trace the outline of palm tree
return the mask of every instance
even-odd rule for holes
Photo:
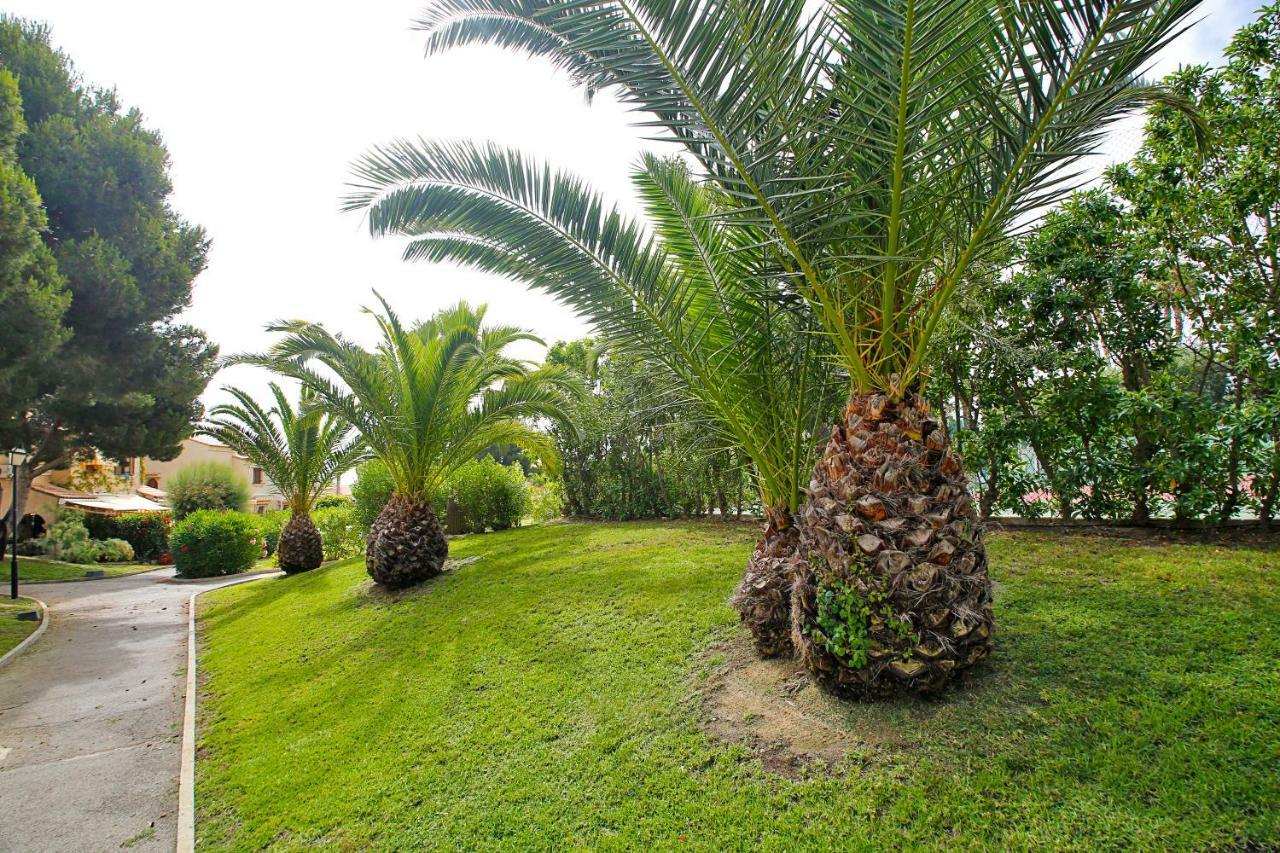
[[[717,218],[760,233],[770,276],[811,308],[849,381],[848,404],[815,468],[806,504],[799,513],[805,557],[792,588],[793,641],[806,665],[825,683],[858,694],[934,689],[989,655],[993,622],[985,552],[960,461],[922,398],[926,351],[950,298],[976,264],[992,258],[1009,232],[1063,195],[1077,179],[1071,165],[1095,147],[1107,124],[1164,92],[1143,83],[1139,72],[1179,31],[1199,0],[828,0],[819,7],[797,0],[434,0],[420,19],[429,55],[464,44],[493,44],[548,58],[590,92],[608,88],[684,149],[728,202]],[[385,211],[411,222],[411,179]]]
[[[628,220],[575,179],[506,149],[463,143],[401,144],[369,154],[358,167],[360,185],[347,201],[351,209],[367,208],[374,233],[409,233],[413,238],[405,253],[408,259],[449,260],[520,279],[555,295],[592,321],[611,346],[623,348],[652,367],[665,391],[651,405],[679,406],[686,416],[706,415],[708,446],[740,447],[752,461],[766,523],[735,600],[761,654],[774,655],[790,651],[790,576],[798,539],[793,519],[812,460],[817,431],[839,408],[839,388],[826,345],[802,304],[779,300],[784,285],[767,270],[759,230],[728,225],[716,217],[728,202],[719,192],[696,183],[680,161],[646,157],[633,176],[653,233]]]
[[[392,588],[407,587],[439,573],[448,554],[447,541],[431,504],[450,474],[486,448],[496,444],[515,444],[553,464],[556,457],[550,439],[527,421],[531,418],[563,419],[562,402],[576,390],[569,373],[555,367],[532,368],[530,364],[503,354],[509,346],[520,341],[542,342],[514,326],[482,326],[486,308],[461,302],[408,329],[379,295],[383,312],[373,312],[382,335],[378,349],[370,352],[313,322],[276,323],[269,330],[285,334],[265,355],[237,357],[236,362],[262,365],[300,381],[315,394],[315,407],[352,424],[372,453],[387,466],[394,484],[392,497],[369,531],[366,554],[366,570],[375,581]]]
[[[322,538],[310,517],[310,510],[321,493],[345,472],[361,461],[365,452],[362,441],[353,435],[349,424],[338,418],[327,416],[314,408],[315,396],[304,386],[297,409],[293,407],[278,385],[271,383],[270,388],[276,406],[265,410],[244,391],[234,388],[225,388],[238,402],[219,405],[212,410],[210,420],[199,427],[199,432],[217,440],[248,459],[265,473],[287,502],[291,517],[280,535],[277,554],[280,567],[287,573],[306,571],[319,566],[323,559]]]
[[[311,520],[311,507],[326,488],[360,461],[365,454],[364,444],[354,435],[346,421],[326,416],[312,407],[315,396],[304,387],[296,410],[276,384],[271,382],[271,393],[276,405],[266,410],[239,388],[225,388],[237,401],[216,406],[198,432],[218,440],[261,468],[289,504],[289,520],[280,534],[278,554],[280,568],[289,574],[315,569],[325,557],[319,531]]]

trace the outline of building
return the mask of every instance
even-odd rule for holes
[[[281,493],[262,470],[226,446],[203,437],[191,437],[183,441],[180,453],[174,459],[163,461],[146,458],[134,458],[113,466],[100,460],[81,463],[68,469],[44,473],[33,481],[23,516],[29,522],[38,517],[47,523],[59,505],[72,506],[87,511],[113,514],[164,510],[168,507],[165,486],[179,470],[194,463],[213,462],[227,464],[249,482],[251,491],[249,511],[258,513],[287,508]],[[0,508],[9,506],[11,486],[6,466],[0,466]],[[326,489],[325,494],[342,494],[340,482]],[[94,484],[91,488],[85,485],[86,480]]]

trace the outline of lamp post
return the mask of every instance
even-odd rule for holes
[[[11,570],[10,587],[11,599],[18,599],[18,571],[17,548],[18,525],[17,508],[18,479],[20,467],[28,458],[28,454],[24,451],[12,449],[8,452],[8,459],[10,468],[11,486],[10,520],[9,533],[11,556]]]

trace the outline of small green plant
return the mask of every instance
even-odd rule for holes
[[[816,596],[817,613],[814,639],[852,668],[859,668],[866,665],[870,646],[869,621],[872,606],[853,587],[840,580],[828,585],[819,586]]]
[[[239,573],[250,569],[263,554],[264,544],[253,517],[243,513],[200,510],[194,512],[176,525],[170,539],[173,558],[178,575],[185,577],[206,577]]]
[[[344,495],[327,495],[317,498],[312,509],[321,509],[333,507],[347,507],[351,505],[352,501],[351,497]]]
[[[117,538],[112,538],[93,542],[96,560],[100,562],[128,562],[133,560],[135,556],[134,550],[130,543],[125,540]]]

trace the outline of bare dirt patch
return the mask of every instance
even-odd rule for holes
[[[799,663],[790,659],[761,659],[757,657],[744,634],[710,648],[706,654],[724,659],[713,670],[702,689],[703,730],[718,740],[747,746],[769,770],[793,778],[820,772],[839,773],[847,756],[898,744],[898,739],[892,729],[853,719],[860,706],[844,701],[817,687]]]
[[[478,555],[459,559],[447,559],[442,567],[440,574],[426,581],[404,589],[391,590],[367,578],[350,588],[348,595],[356,599],[357,606],[377,606],[392,605],[402,601],[415,598],[427,592],[434,586],[433,582],[481,559]]]

